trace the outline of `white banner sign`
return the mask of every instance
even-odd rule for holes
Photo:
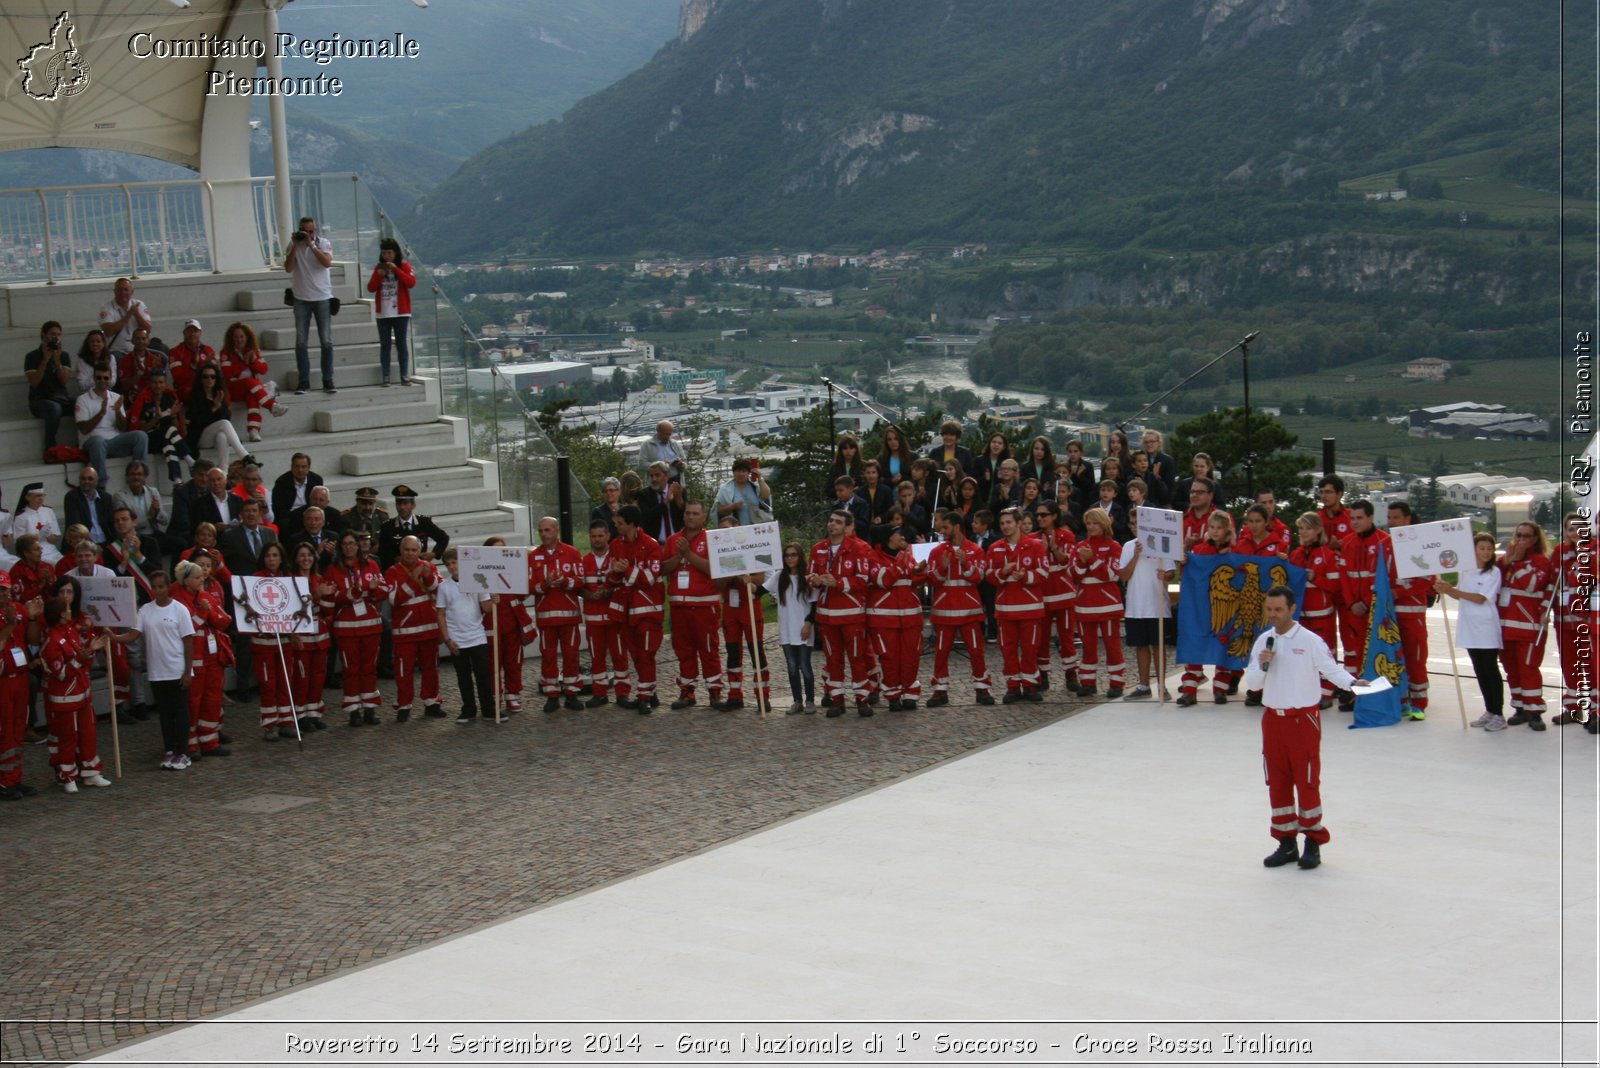
[[[1470,521],[1461,517],[1430,523],[1390,527],[1388,531],[1394,546],[1396,573],[1400,580],[1454,572],[1474,565],[1473,531]]]
[[[500,546],[461,546],[458,551],[459,581],[462,588],[471,592],[525,596],[529,591],[528,548]]]
[[[777,522],[706,530],[711,578],[716,579],[754,573],[779,571],[782,567],[782,545]]]
[[[307,579],[303,577],[255,576],[232,576],[237,629],[242,633],[281,634],[314,633],[316,629]]]
[[[84,612],[95,625],[101,627],[133,627],[137,625],[136,614],[137,610],[134,578],[126,576],[87,577],[75,576],[81,588]]]
[[[1176,561],[1184,556],[1182,529],[1182,512],[1141,505],[1137,510],[1138,539],[1144,555],[1150,558],[1166,562]]]

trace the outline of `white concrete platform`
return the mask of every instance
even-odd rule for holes
[[[1350,715],[1325,713],[1323,799],[1332,840],[1317,871],[1262,868],[1271,846],[1259,753],[1259,714],[1241,706],[1110,703],[760,833],[412,953],[108,1052],[99,1061],[127,1063],[1047,1063],[1594,1064],[1596,1060],[1596,741],[1582,727],[1462,731],[1446,656],[1435,655],[1431,718],[1381,729],[1347,731]],[[756,1034],[849,1041],[850,1053],[756,1052]],[[376,1054],[312,1051],[311,1040],[371,1036],[395,1044]],[[452,1035],[529,1043],[523,1052],[451,1051]],[[623,1055],[584,1054],[584,1035],[621,1033]],[[1032,1041],[1037,1048],[995,1055],[954,1041]],[[730,1052],[680,1052],[681,1035],[706,1043],[727,1040]],[[533,1035],[573,1050],[532,1052]],[[1470,673],[1463,682],[1472,716],[1479,703]],[[1150,1034],[1193,1047],[1151,1046]],[[1227,1046],[1230,1032],[1258,1045]]]

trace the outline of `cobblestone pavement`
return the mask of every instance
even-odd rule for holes
[[[523,696],[528,710],[502,724],[455,725],[454,672],[443,664],[444,702],[453,717],[395,724],[387,707],[378,726],[348,729],[336,715],[298,751],[294,741],[262,742],[252,706],[229,706],[224,728],[235,737],[232,757],[205,759],[181,774],[158,770],[160,738],[156,720],[121,729],[125,776],[111,789],[67,795],[51,784],[43,746],[27,747],[25,779],[40,796],[0,806],[0,851],[7,905],[0,917],[0,1019],[25,1022],[4,1024],[0,1060],[75,1059],[176,1022],[210,1015],[491,922],[741,836],[1088,707],[1056,686],[1040,704],[977,706],[958,654],[950,706],[864,718],[782,714],[788,703],[780,650],[770,645],[779,712],[763,723],[752,709],[722,714],[704,706],[645,717],[613,706],[543,715],[537,696]],[[101,721],[102,751],[110,771],[110,726]],[[528,662],[528,689],[537,685],[537,661]],[[673,658],[662,655],[663,678],[671,678]],[[267,813],[276,801],[300,806]]]

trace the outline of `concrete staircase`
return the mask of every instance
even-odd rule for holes
[[[352,507],[356,488],[370,485],[380,490],[380,505],[393,512],[390,490],[403,481],[419,493],[419,512],[432,516],[458,541],[474,545],[497,533],[517,545],[529,541],[530,526],[526,504],[501,500],[497,464],[471,458],[466,421],[441,414],[439,381],[415,376],[411,387],[382,387],[372,303],[353,280],[354,264],[336,263],[332,274],[342,309],[334,321],[336,395],[314,392],[296,397],[293,314],[281,301],[287,274],[266,270],[214,274],[146,276],[136,280],[136,294],[154,313],[154,335],[170,346],[182,341],[181,322],[192,317],[203,322],[205,342],[217,348],[229,323],[242,320],[254,328],[288,410],[284,417],[264,419],[263,440],[250,446],[269,484],[288,468],[292,453],[308,452],[340,509]],[[21,373],[22,356],[37,346],[40,325],[51,318],[64,324],[63,347],[74,356],[83,336],[97,324],[98,309],[111,298],[111,279],[0,285],[0,341],[17,371],[0,382],[0,491],[5,509],[11,510],[24,483],[45,481],[48,501],[59,509],[64,483],[75,484],[76,469],[40,463],[42,424],[27,413],[27,385]],[[153,481],[169,496],[171,488],[158,452],[149,462]],[[112,490],[122,488],[122,460],[108,461]],[[319,356],[312,328],[312,388],[319,384]],[[244,406],[235,404],[235,425],[245,439]],[[76,435],[64,426],[61,443],[76,444]]]

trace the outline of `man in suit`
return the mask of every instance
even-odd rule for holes
[[[261,524],[261,508],[258,501],[249,500],[242,502],[239,513],[240,523],[220,535],[218,545],[223,554],[225,564],[234,575],[250,576],[260,568],[258,562],[261,549],[278,539],[272,530]]]
[[[245,499],[228,491],[226,471],[219,466],[213,466],[206,473],[206,490],[195,502],[191,515],[192,526],[197,528],[200,523],[209,522],[216,526],[220,535],[227,529],[237,525]],[[253,573],[254,566],[245,574]]]
[[[294,512],[311,504],[310,495],[312,489],[323,484],[323,477],[311,470],[311,459],[307,454],[297,453],[292,456],[290,469],[276,479],[271,492],[272,513],[281,523]]]
[[[81,524],[89,529],[91,539],[102,546],[109,544],[115,537],[112,515],[113,504],[109,496],[99,491],[99,475],[94,467],[85,465],[80,472],[78,488],[67,492],[64,504],[65,515],[68,525]]]
[[[684,511],[685,499],[682,483],[671,481],[672,468],[666,461],[657,461],[649,467],[650,485],[636,491],[636,500],[640,510],[642,531],[661,544],[684,527]]]
[[[280,521],[279,526],[280,539],[286,542],[300,540],[306,528],[305,517],[311,507],[321,509],[323,524],[321,528],[322,540],[336,541],[344,529],[343,515],[340,511],[332,507],[330,490],[324,485],[313,487],[309,494],[309,503],[304,507],[298,508]]]
[[[299,531],[285,539],[292,553],[299,544],[309,544],[316,552],[320,567],[325,567],[337,561],[339,533],[328,529],[326,512],[318,505],[311,504],[299,512],[301,524]]]
[[[195,460],[191,468],[191,479],[174,487],[172,494],[172,510],[167,529],[168,535],[189,544],[193,543],[193,527],[199,522],[195,518],[195,507],[200,498],[208,492],[209,472],[215,465],[209,460],[201,458]]]
[[[441,555],[449,543],[449,535],[429,517],[416,514],[416,492],[403,483],[392,490],[397,515],[380,527],[377,549],[381,566],[386,570],[399,559],[401,543],[407,536],[419,538],[422,549],[421,559],[430,561]]]
[[[934,446],[927,455],[937,466],[941,472],[945,463],[952,459],[959,463],[963,474],[970,475],[974,473],[974,458],[970,450],[958,444],[961,434],[961,424],[954,420],[945,420],[940,428],[941,443]]]

